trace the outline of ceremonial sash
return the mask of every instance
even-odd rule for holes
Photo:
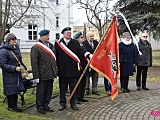
[[[80,60],[76,54],[75,54],[69,49],[61,42],[60,41],[59,39],[58,41],[56,41],[60,48],[70,57],[75,61],[77,62],[78,66],[78,70],[80,70]]]
[[[42,49],[44,51],[51,56],[54,60],[55,61],[56,61],[56,57],[52,50],[40,42],[37,42],[35,45]]]

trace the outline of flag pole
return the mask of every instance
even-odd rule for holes
[[[71,94],[67,101],[65,106],[67,106],[68,105],[70,101],[73,96],[73,95],[78,87],[82,79],[90,64],[90,63],[91,59],[90,62],[89,60],[85,68],[78,81]],[[108,26],[105,32],[105,35],[104,33],[100,41],[95,50],[93,54],[94,56],[94,54],[97,50],[100,45],[104,39],[104,38],[108,32],[110,28],[113,23],[113,22],[115,19],[116,18],[114,15],[115,18],[114,17]]]

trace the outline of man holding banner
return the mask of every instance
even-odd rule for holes
[[[61,40],[56,41],[55,45],[57,62],[58,72],[59,79],[60,97],[60,104],[59,111],[63,111],[66,107],[66,93],[69,85],[70,92],[72,92],[76,84],[76,77],[78,77],[80,73],[80,69],[81,63],[80,59],[79,59],[82,55],[86,57],[92,55],[88,52],[87,52],[81,48],[79,42],[71,38],[71,28],[69,27],[67,27],[63,29],[61,33],[63,34],[63,38],[59,39]],[[75,93],[71,99],[70,104],[72,109],[74,110],[78,110],[78,108],[75,103]]]

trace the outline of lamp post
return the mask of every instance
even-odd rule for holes
[[[86,40],[86,23],[84,21],[84,28],[83,35]]]

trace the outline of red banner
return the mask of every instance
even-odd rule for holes
[[[90,62],[90,67],[102,75],[106,78],[108,79],[108,80],[111,84],[112,89],[111,94],[112,101],[118,94],[117,78],[118,74],[118,40],[117,27],[117,23],[116,16],[113,17],[113,22],[108,32],[98,47],[93,56]]]

